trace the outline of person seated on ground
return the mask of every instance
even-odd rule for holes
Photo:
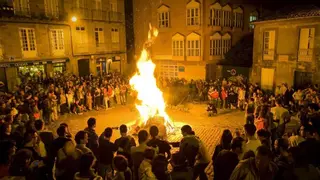
[[[171,180],[170,175],[168,172],[168,161],[166,157],[164,155],[160,154],[153,159],[152,164],[152,171],[154,175],[155,175],[157,179],[166,180]]]
[[[244,139],[240,137],[238,137],[233,139],[231,145],[231,149],[229,150],[222,150],[218,155],[215,161],[214,170],[214,179],[217,180],[225,180],[229,179],[232,172],[238,163],[239,161],[239,156],[242,154],[243,150],[242,148],[243,146]]]
[[[82,115],[84,110],[85,110],[83,106],[84,105],[81,105],[79,100],[76,100],[74,104],[71,105],[71,112],[75,114]]]
[[[155,126],[151,126],[149,132],[151,136],[151,139],[148,141],[147,145],[156,149],[158,149],[158,154],[162,154],[163,155],[168,159],[170,159],[171,155],[171,151],[170,153],[171,148],[170,144],[166,141],[162,140],[158,138],[159,131],[157,127]]]
[[[210,117],[214,115],[215,114],[217,114],[217,110],[214,104],[213,103],[209,103],[207,107],[208,116]]]
[[[181,156],[180,153],[173,153],[171,157],[170,163],[172,167],[172,171],[170,173],[171,179],[174,180],[192,180],[193,175],[193,171],[192,168],[188,167],[186,163],[186,159]]]
[[[155,156],[155,150],[152,148],[146,148],[144,152],[144,159],[141,163],[139,167],[138,174],[138,178],[141,179],[156,179],[156,177],[154,173],[152,171],[152,161]]]
[[[98,158],[99,162],[98,167],[98,174],[103,177],[107,176],[106,175],[106,172],[110,172],[113,174],[112,162],[114,155],[114,154],[118,149],[118,148],[114,143],[110,142],[111,136],[112,138],[112,133],[113,133],[111,128],[106,128],[99,138]]]
[[[86,146],[87,142],[88,144],[88,133],[85,131],[80,131],[76,134],[75,139],[75,141],[77,145],[76,144],[76,148],[80,150],[83,154],[88,153],[92,153],[92,151],[87,147]]]
[[[121,155],[118,155],[114,157],[113,162],[113,167],[115,168],[116,172],[115,176],[111,178],[113,179],[111,180],[131,180],[133,179],[133,175],[131,170],[130,169],[128,165],[128,161],[125,157]]]
[[[84,129],[88,134],[89,135],[89,139],[88,142],[87,147],[91,149],[93,153],[97,156],[98,150],[99,145],[98,136],[95,130],[96,126],[96,119],[92,117],[88,119],[87,123],[88,127]]]
[[[86,153],[82,155],[81,155],[80,159],[80,163],[79,172],[75,173],[74,178],[72,179],[77,180],[103,180],[103,178],[95,173],[93,168],[94,164],[95,166],[96,160],[93,154],[91,153]]]

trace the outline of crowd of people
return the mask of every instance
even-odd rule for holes
[[[40,78],[26,79],[11,93],[6,93],[1,96],[0,121],[0,178],[45,179],[69,180],[97,180],[101,179],[124,180],[140,179],[145,180],[194,180],[198,178],[202,180],[208,179],[205,170],[212,161],[214,173],[214,179],[219,180],[229,179],[234,180],[287,179],[294,180],[307,179],[313,180],[320,179],[320,157],[318,153],[320,149],[319,96],[317,86],[294,90],[285,84],[277,88],[274,94],[264,92],[257,84],[251,85],[223,80],[214,82],[177,80],[173,81],[161,80],[161,87],[189,85],[190,92],[204,101],[209,100],[212,105],[218,108],[242,109],[245,113],[245,124],[243,130],[237,129],[233,132],[228,129],[224,130],[220,142],[216,147],[213,156],[209,154],[206,146],[189,125],[182,126],[181,131],[183,137],[179,143],[169,142],[159,136],[159,127],[152,126],[147,130],[139,130],[137,140],[128,134],[128,126],[124,125],[119,126],[120,138],[112,142],[114,128],[107,127],[101,135],[97,134],[95,130],[97,123],[95,118],[89,118],[86,128],[72,135],[67,124],[63,123],[57,128],[55,133],[46,129],[46,125],[57,120],[60,114],[69,113],[80,114],[84,111],[95,109],[107,109],[117,104],[126,104],[129,91],[128,80],[116,74],[109,74],[105,76],[80,78],[75,76],[57,76],[53,78]],[[178,147],[178,152],[172,153],[172,146]]]

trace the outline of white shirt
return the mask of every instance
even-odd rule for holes
[[[256,139],[254,140],[247,140],[249,141],[245,144],[244,149],[243,153],[244,152],[245,153],[249,151],[253,151],[256,155],[256,151],[259,146],[261,146],[261,144],[260,140]]]

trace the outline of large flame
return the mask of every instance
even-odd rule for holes
[[[141,118],[140,125],[146,124],[150,118],[159,116],[164,118],[166,127],[169,132],[173,130],[173,124],[165,110],[166,109],[166,105],[164,100],[162,91],[157,87],[156,79],[154,76],[154,72],[156,65],[152,61],[147,50],[147,47],[151,46],[151,45],[158,34],[158,30],[150,26],[150,29],[148,35],[148,41],[147,41],[139,59],[137,63],[137,71],[135,75],[130,79],[130,84],[135,91],[137,91],[137,97],[140,102],[135,104],[138,111],[139,111]]]

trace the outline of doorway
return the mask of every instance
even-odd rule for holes
[[[90,74],[90,70],[89,59],[81,59],[79,60],[78,61],[78,67],[79,75],[80,77],[89,76]]]
[[[265,90],[273,90],[274,80],[274,72],[275,70],[271,68],[262,68],[261,71],[261,88]]]
[[[311,72],[307,72],[295,71],[294,78],[294,86],[296,89],[299,88],[305,88],[312,84],[312,74]]]

